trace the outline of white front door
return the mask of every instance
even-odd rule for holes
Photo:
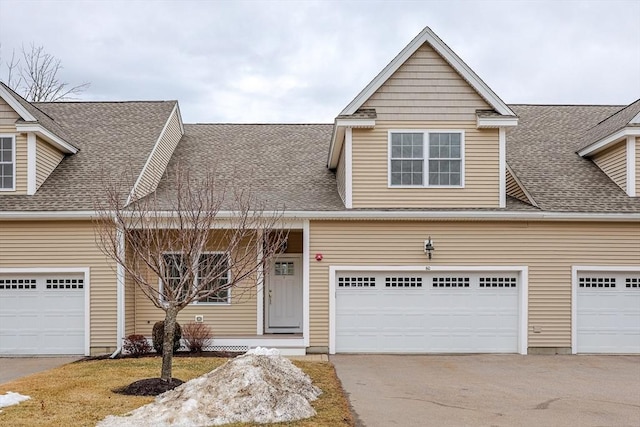
[[[301,256],[280,256],[271,262],[267,278],[267,286],[265,298],[267,321],[266,332],[277,333],[297,333],[302,332],[303,295],[302,272]]]

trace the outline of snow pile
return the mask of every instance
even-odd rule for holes
[[[321,391],[311,383],[310,378],[288,360],[272,350],[258,348],[229,361],[213,371],[187,382],[175,389],[159,395],[154,402],[139,408],[121,417],[109,416],[97,424],[101,427],[148,426],[160,427],[171,426],[190,427],[214,425],[220,425],[233,422],[246,422],[269,423],[284,422],[311,417],[317,414],[309,402],[317,399]]]
[[[270,349],[268,348],[260,347],[256,347],[256,348],[249,350],[246,354],[260,355],[267,356],[279,356],[280,354],[279,350],[275,348]]]
[[[15,405],[23,401],[31,399],[30,397],[13,392],[9,391],[4,395],[0,395],[0,408]]]

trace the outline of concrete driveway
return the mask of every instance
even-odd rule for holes
[[[80,360],[83,356],[66,356],[64,357],[0,357],[0,384],[2,384],[19,378],[25,376],[39,372],[48,370],[69,363]]]
[[[357,416],[359,426],[546,426],[640,426],[640,356],[561,356],[473,355],[440,356],[430,355],[338,355],[330,357]]]

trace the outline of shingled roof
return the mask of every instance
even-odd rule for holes
[[[157,102],[79,102],[39,103],[33,104],[44,114],[51,116],[63,128],[80,151],[73,155],[67,155],[37,191],[34,196],[3,194],[0,199],[3,211],[66,211],[93,210],[95,198],[104,195],[103,178],[130,176],[137,177],[146,161],[176,102],[171,100]]]
[[[221,189],[235,187],[247,189],[266,204],[266,209],[307,210],[344,210],[344,206],[338,194],[334,173],[326,168],[325,161],[333,127],[329,124],[197,124],[185,125],[185,133],[168,166],[169,171],[177,167],[189,169],[191,176],[202,177],[206,171],[211,171],[216,177]],[[168,180],[162,180],[157,190],[157,200],[164,201],[164,206],[169,207],[171,198],[176,191]]]
[[[584,135],[588,130],[620,110],[622,106],[577,106],[545,105],[510,105],[520,118],[518,126],[507,131],[507,162],[524,186],[536,201],[542,211],[608,213],[640,213],[640,198],[631,198],[591,161],[581,157],[575,152],[585,144]]]
[[[337,190],[335,174],[326,168],[326,154],[330,143],[333,124],[186,124],[184,134],[170,162],[169,168],[181,165],[197,175],[213,169],[221,181],[249,189],[267,203],[267,208],[295,211],[345,211]],[[94,199],[104,193],[102,176],[122,177],[128,168],[134,178],[139,174],[176,101],[153,102],[91,102],[39,103],[34,105],[64,129],[80,150],[77,154],[67,156],[33,196],[1,195],[2,211],[64,211],[93,210]],[[640,198],[630,198],[591,161],[576,154],[576,150],[583,146],[585,133],[621,110],[622,106],[569,106],[511,105],[520,118],[519,126],[507,131],[507,162],[522,184],[534,198],[542,211],[596,213],[640,213]],[[170,182],[162,180],[157,190],[158,198],[168,203],[175,191]],[[509,197],[506,211],[537,211],[539,210]]]
[[[634,124],[630,123],[632,119],[640,113],[640,99],[639,99],[629,105],[617,111],[587,130],[584,135],[583,146],[579,148],[581,149],[585,148],[594,143],[628,126],[640,127],[640,124]]]

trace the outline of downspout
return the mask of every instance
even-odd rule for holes
[[[116,273],[117,277],[116,288],[117,312],[116,334],[117,346],[116,350],[111,354],[110,358],[115,358],[122,350],[122,345],[124,338],[124,295],[125,273],[124,267],[122,263],[125,261],[125,253],[124,234],[122,228],[118,227],[116,231],[118,258],[121,262],[117,263]]]

